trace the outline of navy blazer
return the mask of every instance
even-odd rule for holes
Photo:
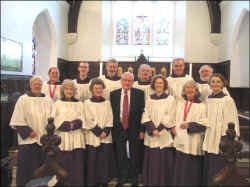
[[[144,93],[143,91],[136,88],[131,88],[130,91],[130,105],[129,109],[128,130],[128,137],[130,141],[134,140],[139,138],[139,133],[142,129],[141,122],[142,115],[144,111],[145,103],[144,97]],[[117,136],[123,129],[121,122],[120,115],[120,107],[121,95],[122,89],[118,89],[113,91],[110,93],[110,99],[112,108],[113,116],[113,135],[114,141],[116,140]]]

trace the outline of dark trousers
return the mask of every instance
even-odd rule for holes
[[[116,134],[116,138],[114,143],[115,147],[115,151],[117,163],[119,174],[119,183],[124,183],[128,181],[129,181],[133,184],[137,184],[138,176],[139,163],[138,161],[139,143],[139,139],[132,139],[132,140],[128,138],[128,131],[126,130],[121,130],[120,132]],[[129,143],[129,154],[128,156],[127,149],[127,140]]]

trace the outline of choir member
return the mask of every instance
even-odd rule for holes
[[[191,76],[185,73],[184,68],[185,68],[184,59],[180,58],[176,58],[175,60],[174,58],[172,65],[173,73],[167,79],[169,87],[169,91],[170,95],[174,96],[174,98],[178,101],[183,99],[182,94],[182,89],[185,83],[189,80],[193,80]]]
[[[49,81],[44,83],[42,89],[42,93],[43,93],[53,101],[55,102],[60,99],[60,90],[61,82],[59,80],[59,72],[57,68],[58,67],[51,67],[48,72],[49,77]]]
[[[222,136],[226,136],[226,132],[229,123],[235,123],[235,128],[237,139],[240,135],[238,115],[236,106],[234,100],[230,96],[223,93],[223,89],[226,85],[226,81],[221,74],[216,73],[211,76],[209,80],[209,84],[212,90],[212,94],[207,97],[206,103],[208,123],[208,126],[206,130],[205,135],[203,146],[203,150],[205,151],[204,162],[204,177],[203,179],[204,185],[209,185],[212,183],[212,179],[221,169],[225,167],[225,162],[222,157],[219,153],[219,144]]]
[[[81,61],[78,66],[79,76],[75,79],[74,80],[77,86],[77,92],[76,99],[83,101],[89,99],[91,94],[90,94],[89,90],[89,86],[90,78],[88,76],[89,69],[89,65],[87,62]]]
[[[30,80],[30,86],[31,90],[19,97],[15,106],[13,114],[10,122],[10,126],[17,130],[18,142],[17,170],[16,178],[16,182],[17,186],[24,186],[28,181],[32,179],[33,172],[42,165],[46,155],[41,148],[40,137],[47,132],[46,131],[45,128],[51,113],[52,108],[52,104],[51,100],[46,97],[41,93],[42,85],[42,80],[38,77],[32,77]]]
[[[200,99],[203,101],[212,93],[212,91],[208,83],[209,79],[213,73],[213,68],[211,66],[207,65],[203,65],[199,70],[199,75],[200,75],[198,80],[197,81],[198,85],[201,95]],[[226,87],[223,87],[223,91],[225,94],[230,96],[230,95]]]
[[[85,138],[83,132],[83,128],[85,128],[84,117],[83,111],[84,109],[83,103],[79,101],[75,98],[77,88],[73,80],[65,79],[62,84],[60,90],[62,98],[60,100],[56,101],[53,107],[53,112],[52,116],[54,117],[54,121],[56,128],[55,133],[61,137],[61,143],[58,147],[62,150],[58,155],[58,160],[60,165],[65,169],[66,169],[69,174],[69,180],[71,185],[77,185],[81,186],[85,184],[84,168],[85,168],[84,164],[85,156]]]
[[[153,94],[154,91],[152,90],[150,84],[151,86],[151,73],[152,69],[150,65],[146,64],[142,64],[142,66],[141,64],[138,70],[138,81],[135,81],[134,85],[132,86],[134,87],[142,90],[143,92],[144,90],[145,98],[145,99],[149,98],[151,94]]]
[[[144,141],[145,149],[144,163],[143,172],[143,185],[148,186],[167,186],[172,184],[172,177],[174,156],[173,147],[173,139],[171,135],[171,130],[174,126],[175,108],[176,103],[174,97],[165,93],[168,87],[166,79],[161,75],[156,75],[153,79],[151,86],[152,89],[155,90],[155,94],[153,94],[146,100],[146,104],[142,119],[142,125],[144,125],[146,129]]]
[[[102,95],[103,95],[103,90],[105,87],[104,82],[100,79],[93,79],[90,85],[90,90],[93,96],[89,99],[85,101],[84,109],[86,118],[86,127],[87,131],[86,135],[87,155],[87,185],[92,186],[96,186],[102,184],[103,186],[107,186],[107,184],[112,178],[114,174],[114,160],[111,130],[113,126],[113,116],[110,101],[105,99]]]
[[[141,133],[140,129],[141,125],[141,119],[144,108],[145,103],[144,98],[144,92],[136,88],[132,88],[134,80],[133,74],[129,72],[122,73],[121,84],[122,88],[115,90],[110,93],[110,99],[112,108],[113,116],[113,127],[112,132],[115,149],[115,153],[119,174],[118,187],[128,182],[132,183],[133,185],[137,185],[138,181],[139,168],[139,164],[140,156],[138,147],[139,143],[139,137]]]
[[[133,86],[134,87],[139,89],[143,91],[144,91],[145,99],[145,100],[150,97],[150,96],[154,91],[151,87],[151,77],[152,73],[151,72],[152,70],[150,65],[146,64],[141,64],[138,70],[138,81],[135,82]],[[139,147],[140,157],[141,158],[140,160],[139,173],[142,174],[143,167],[144,153],[144,143],[143,137],[144,139],[144,133],[139,134],[141,135],[140,139],[141,139]],[[144,127],[142,127],[143,131],[145,131]]]
[[[204,132],[207,125],[207,121],[205,104],[199,100],[200,94],[198,87],[195,81],[189,80],[184,84],[183,88],[182,95],[184,99],[177,103],[176,110],[175,120],[176,128],[175,126],[176,135],[174,141],[174,145],[176,149],[175,156],[174,176],[173,178],[174,180],[173,185],[180,186],[201,186],[202,182],[202,172],[203,156],[202,145],[204,136]]]
[[[106,87],[104,90],[103,97],[106,99],[110,100],[110,92],[114,91],[113,90],[121,88],[120,82],[120,78],[117,74],[118,68],[118,61],[117,63],[116,59],[110,59],[106,64],[105,69],[106,67],[106,71],[105,75],[100,76],[99,78],[104,81],[104,83]]]

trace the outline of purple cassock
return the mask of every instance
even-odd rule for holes
[[[87,176],[87,185],[90,186],[101,185],[99,184],[106,185],[114,177],[115,173],[115,166],[111,131],[113,122],[113,118],[111,106],[109,101],[102,97],[92,97],[85,102],[85,107],[86,127],[87,131],[86,132],[87,156],[87,172],[86,170]],[[102,139],[100,137],[102,133],[106,133],[106,137]]]

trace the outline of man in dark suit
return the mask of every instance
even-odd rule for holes
[[[124,72],[121,78],[121,84],[122,88],[115,90],[110,93],[110,99],[112,107],[113,115],[113,129],[112,133],[117,165],[119,174],[118,186],[128,182],[136,185],[138,182],[139,156],[139,150],[140,140],[144,135],[143,129],[141,125],[141,119],[145,104],[144,97],[144,92],[138,89],[132,87],[134,80],[133,74],[129,72]]]

